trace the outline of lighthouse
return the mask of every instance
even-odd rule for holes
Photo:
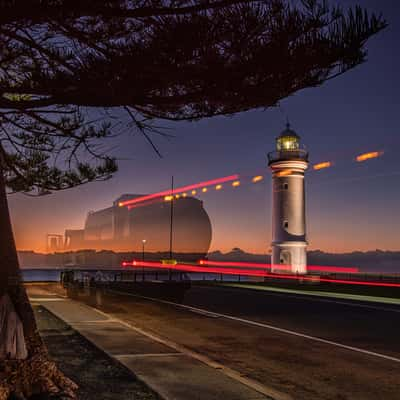
[[[305,198],[304,173],[308,166],[308,153],[305,148],[300,145],[300,137],[291,128],[288,122],[286,128],[276,139],[276,149],[268,154],[268,164],[272,172],[272,272],[290,272],[296,274],[307,274],[306,239]]]

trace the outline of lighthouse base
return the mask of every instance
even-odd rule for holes
[[[278,243],[272,243],[272,263],[271,272],[276,273],[282,273],[305,274],[307,273],[307,259],[306,250],[307,242],[280,242]]]

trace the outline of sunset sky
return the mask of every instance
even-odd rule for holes
[[[176,137],[168,141],[160,137],[153,138],[164,157],[160,160],[142,136],[134,131],[109,143],[115,154],[120,157],[120,170],[111,181],[89,184],[82,187],[36,199],[19,194],[10,196],[10,205],[18,249],[44,251],[46,233],[63,233],[66,228],[82,228],[87,212],[109,206],[121,193],[151,193],[169,188],[171,174],[179,186],[238,173],[243,184],[237,188],[226,188],[217,192],[211,190],[200,196],[211,219],[213,228],[212,250],[228,251],[235,246],[251,252],[264,253],[270,249],[271,229],[271,180],[266,161],[266,154],[274,149],[274,139],[283,129],[287,117],[310,152],[311,164],[329,160],[335,164],[332,168],[319,171],[310,171],[306,174],[307,226],[310,248],[336,252],[382,249],[400,250],[400,131],[399,83],[400,57],[398,43],[400,35],[400,8],[397,0],[361,0],[357,3],[371,10],[383,13],[390,25],[385,31],[373,38],[368,44],[369,58],[368,62],[318,88],[305,90],[283,101],[280,108],[249,112],[230,117],[221,117],[190,123],[165,124]],[[354,159],[360,152],[385,151],[382,157],[358,164]],[[265,180],[256,184],[250,183],[251,176],[264,174]],[[339,4],[348,5],[354,2],[339,0]]]

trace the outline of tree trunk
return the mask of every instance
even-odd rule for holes
[[[62,398],[75,398],[76,385],[62,374],[48,356],[47,350],[39,335],[36,325],[34,314],[22,282],[18,259],[10,218],[7,199],[5,181],[0,159],[0,400],[6,400],[10,398],[27,399],[33,395],[44,394],[57,394]]]

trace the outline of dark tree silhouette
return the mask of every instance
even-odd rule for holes
[[[0,334],[0,400],[6,399],[13,394],[25,399],[35,393],[58,392],[67,397],[74,397],[75,386],[50,362],[37,331],[31,308],[21,281],[13,235],[9,216],[6,191],[40,195],[72,187],[95,180],[108,179],[116,170],[116,160],[110,156],[106,145],[120,130],[122,123],[116,110],[122,110],[129,119],[128,128],[139,130],[153,146],[152,134],[161,133],[153,122],[159,119],[178,121],[230,114],[256,108],[267,108],[277,105],[280,100],[302,89],[316,86],[359,65],[366,59],[365,42],[387,25],[384,20],[357,7],[344,12],[339,7],[328,7],[323,0],[302,0],[294,7],[289,0],[113,0],[103,1],[85,0],[73,1],[15,0],[0,2],[0,243],[1,269],[0,296],[0,328],[9,335]],[[103,118],[92,111],[101,107]],[[10,345],[10,336],[18,339]]]

